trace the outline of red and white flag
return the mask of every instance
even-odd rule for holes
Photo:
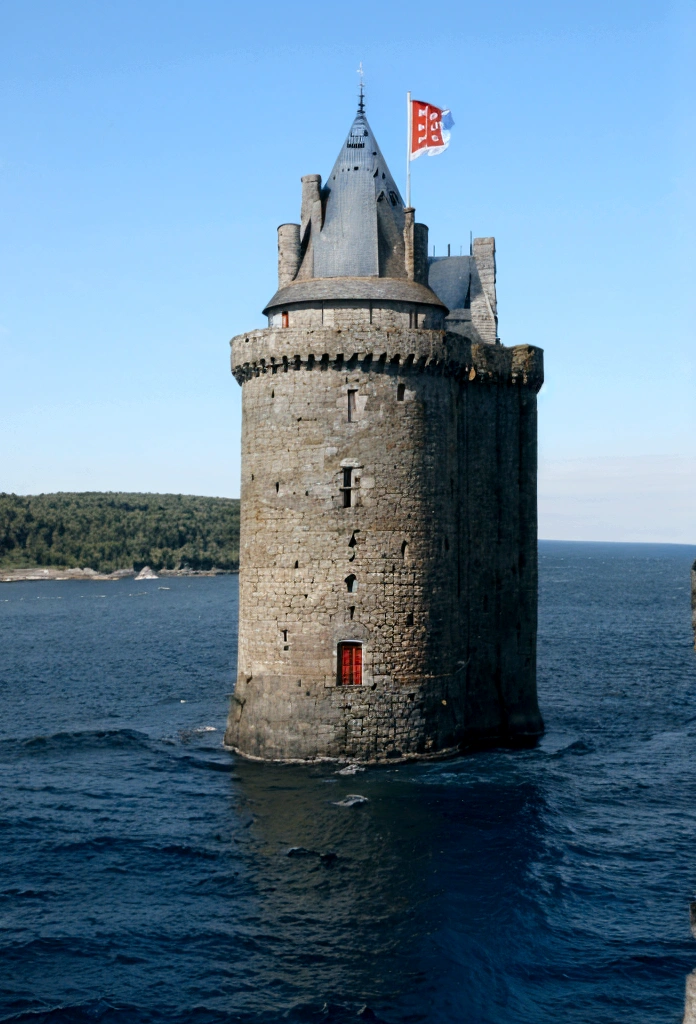
[[[444,152],[448,147],[450,139],[450,129],[454,123],[449,109],[444,109],[430,104],[415,100],[411,100],[410,123],[410,160],[414,160],[424,152],[431,156]]]

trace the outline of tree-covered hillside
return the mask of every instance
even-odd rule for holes
[[[36,566],[87,567],[104,572],[133,567],[137,570],[148,564],[153,568],[234,569],[238,567],[239,521],[239,500],[168,494],[143,494],[86,492],[82,493],[61,493],[24,496],[0,493],[0,568]]]

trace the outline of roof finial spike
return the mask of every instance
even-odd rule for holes
[[[360,76],[359,87],[359,93],[358,114],[365,114],[364,99],[364,73],[362,60],[360,62],[357,72]]]

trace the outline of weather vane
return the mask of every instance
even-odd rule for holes
[[[362,60],[360,61],[359,68],[356,70],[360,77],[359,88],[360,89],[359,96],[359,102],[358,113],[364,113],[364,73]]]

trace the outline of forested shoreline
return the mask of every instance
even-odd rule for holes
[[[93,569],[99,573],[134,567],[137,571],[147,564],[154,569],[237,569],[239,556],[239,499],[170,494],[106,492],[59,493],[26,496],[0,493],[0,568],[20,568],[37,566]]]

